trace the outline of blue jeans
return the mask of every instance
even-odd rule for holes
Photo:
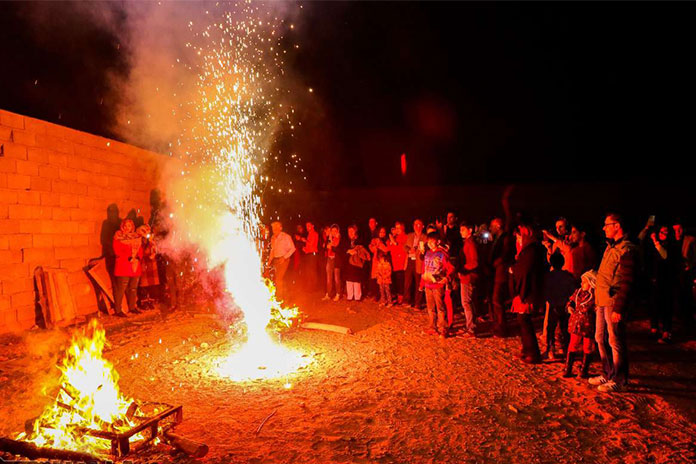
[[[474,332],[476,327],[475,328],[474,311],[473,302],[472,298],[474,290],[474,285],[471,283],[462,283],[460,288],[460,292],[461,302],[465,317],[465,330],[470,332]]]
[[[445,291],[444,287],[436,287],[430,288],[426,287],[425,289],[426,303],[429,321],[429,328],[436,330],[441,334],[445,334],[447,329],[444,296]]]
[[[596,307],[596,327],[595,338],[603,365],[606,379],[612,380],[617,384],[622,386],[628,384],[628,365],[626,335],[626,323],[624,319],[617,323],[612,322],[611,317],[613,312],[611,307]]]

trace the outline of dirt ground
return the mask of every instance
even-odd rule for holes
[[[309,320],[349,326],[354,335],[299,329],[284,334],[283,343],[310,356],[313,363],[293,374],[279,379],[235,383],[210,372],[211,363],[239,343],[238,337],[228,335],[229,326],[213,315],[178,312],[164,319],[152,312],[128,320],[104,319],[111,346],[104,356],[113,361],[120,376],[120,388],[131,397],[183,405],[184,419],[176,433],[209,444],[210,452],[202,461],[210,463],[376,463],[491,463],[506,462],[543,463],[696,463],[696,343],[690,341],[662,347],[649,339],[646,324],[637,321],[630,326],[632,383],[629,392],[611,395],[598,393],[580,379],[561,379],[561,362],[527,366],[513,357],[520,349],[518,338],[440,339],[424,334],[425,315],[421,312],[379,308],[375,303],[320,302],[315,298],[300,303]],[[53,364],[68,336],[63,332],[38,332],[26,336],[5,338],[0,349],[0,394],[3,398],[0,414],[0,436],[13,436],[23,429],[24,420],[39,414],[48,399],[39,392],[57,376]],[[191,462],[186,456],[169,454],[163,445],[133,459],[142,462]],[[275,410],[257,434],[259,426]]]

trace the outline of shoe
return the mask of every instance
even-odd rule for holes
[[[664,332],[662,336],[658,341],[658,343],[663,344],[667,344],[671,343],[672,339],[671,333],[667,332]]]
[[[114,314],[114,316],[123,318],[127,318],[129,316],[125,313],[120,311]]]
[[[624,390],[624,387],[610,380],[610,381],[598,386],[597,390],[601,392],[619,392]]]
[[[440,332],[439,334],[439,338],[442,340],[446,339],[447,338],[448,338],[447,332],[445,330],[444,332]]]
[[[476,336],[474,332],[469,330],[466,330],[460,335],[464,338],[476,338]]]
[[[143,311],[139,310],[141,309],[135,308],[131,310],[129,310],[129,313],[138,314],[142,314]]]
[[[578,377],[581,378],[585,379],[589,378],[589,366],[591,358],[591,354],[585,353],[583,353],[583,355],[581,367],[581,371]]]
[[[438,331],[434,329],[430,328],[431,329],[427,329],[426,332],[427,335],[438,335]]]
[[[345,300],[349,302],[354,300],[351,298],[348,298]]]
[[[524,356],[523,358],[522,356],[522,361],[527,364],[537,364],[541,363],[541,359],[537,357],[533,356]]]
[[[331,299],[329,295],[328,294],[324,294],[326,295],[322,298],[322,301],[327,301]]]
[[[336,302],[340,300],[340,295],[337,294],[333,299],[334,302]]]
[[[602,385],[610,381],[607,379],[602,375],[599,376],[588,378],[588,382],[590,385],[597,386]]]
[[[553,361],[560,358],[555,354],[556,353],[552,350],[548,352],[547,360]]]

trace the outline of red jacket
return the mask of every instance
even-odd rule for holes
[[[115,276],[124,277],[136,277],[141,275],[142,271],[142,267],[143,249],[141,245],[136,254],[137,262],[137,266],[133,270],[133,258],[131,246],[115,238],[113,242],[113,247],[116,257],[114,273]]]
[[[404,271],[406,267],[406,261],[408,257],[405,245],[406,245],[407,238],[406,234],[400,234],[395,237],[396,244],[389,243],[388,247],[391,256],[392,262],[393,271]]]

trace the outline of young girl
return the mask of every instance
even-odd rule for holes
[[[567,306],[570,316],[568,324],[568,330],[570,334],[570,341],[567,354],[564,377],[571,377],[573,364],[582,351],[582,364],[580,378],[589,378],[588,373],[590,358],[594,345],[594,336],[595,330],[594,325],[595,313],[594,292],[596,277],[596,271],[588,271],[581,276],[581,287],[573,293]]]
[[[380,289],[380,306],[384,306],[391,307],[392,305],[390,286],[392,282],[391,276],[392,272],[392,268],[387,257],[387,255],[384,251],[378,250],[376,254],[376,266],[375,271],[376,279]]]

